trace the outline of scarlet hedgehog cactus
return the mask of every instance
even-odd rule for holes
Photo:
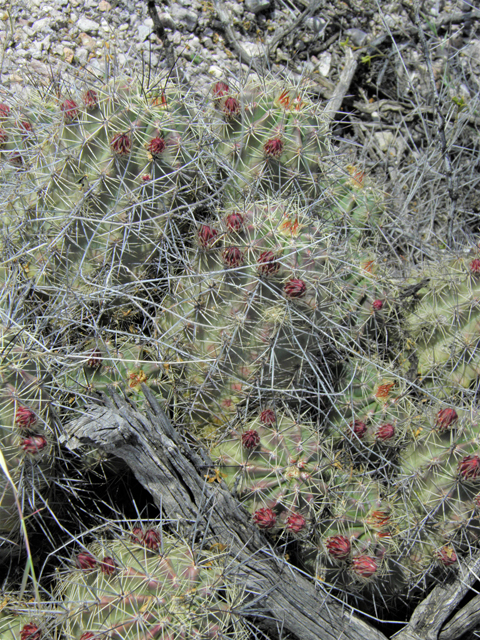
[[[208,637],[243,638],[247,633],[240,619],[230,613],[230,606],[237,594],[226,578],[221,557],[212,553],[198,552],[188,544],[162,532],[162,553],[132,541],[128,535],[114,540],[102,540],[92,545],[88,550],[97,561],[94,570],[86,572],[70,569],[58,580],[57,593],[68,613],[63,626],[63,632],[68,638],[105,637],[116,636],[121,628],[131,638],[156,637],[160,634],[166,637]]]
[[[315,432],[314,427],[308,420],[296,420],[288,410],[279,407],[275,413],[275,421],[265,420],[266,410],[247,422],[241,430],[233,429],[225,440],[213,448],[211,456],[214,464],[224,474],[227,485],[234,488],[246,508],[253,514],[253,521],[262,528],[268,529],[275,526],[297,533],[306,527],[308,515],[315,505],[320,505],[324,499],[323,492],[322,465],[327,466],[318,436]],[[256,446],[245,446],[245,442],[252,443]]]

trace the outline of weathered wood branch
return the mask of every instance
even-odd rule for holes
[[[67,425],[66,440],[69,447],[73,449],[80,445],[89,445],[121,458],[127,463],[143,486],[148,490],[157,504],[169,518],[182,520],[185,531],[194,524],[198,529],[203,527],[214,539],[227,546],[238,568],[237,582],[242,581],[247,593],[256,594],[255,610],[260,612],[263,622],[269,619],[273,628],[281,627],[302,640],[386,640],[384,635],[353,614],[352,610],[338,603],[295,568],[276,555],[265,537],[251,521],[249,514],[233,497],[223,481],[208,482],[205,476],[215,477],[212,463],[205,452],[194,452],[173,428],[165,414],[148,388],[143,389],[150,406],[143,414],[116,393],[110,391],[110,397],[103,398],[104,406],[94,405],[89,407],[84,415]]]

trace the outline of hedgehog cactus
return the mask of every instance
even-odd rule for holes
[[[275,408],[269,407],[259,412],[257,417],[249,420],[239,428],[233,429],[211,452],[212,459],[222,478],[236,493],[259,527],[265,529],[280,528],[297,534],[307,529],[313,511],[320,508],[325,499],[326,485],[322,477],[329,474],[330,461],[322,449],[319,436],[314,425],[307,419],[295,416],[285,408]]]
[[[69,570],[59,581],[58,592],[68,612],[63,629],[68,639],[77,640],[93,637],[120,637],[126,640],[162,637],[242,638],[246,635],[241,623],[229,611],[231,590],[222,572],[222,563],[215,555],[197,551],[168,535],[151,530],[145,532],[137,528],[132,536],[98,542],[78,554],[75,568]],[[153,545],[148,542],[153,536],[158,544]]]
[[[0,451],[6,464],[7,469],[18,493],[19,504],[26,517],[30,511],[34,511],[40,506],[39,498],[41,489],[46,486],[49,472],[54,462],[52,435],[49,410],[49,397],[42,387],[41,379],[34,374],[41,375],[41,369],[35,369],[35,358],[29,350],[27,342],[18,337],[17,332],[4,330],[2,337],[3,354],[0,369],[1,386],[0,391],[1,422],[0,429]],[[15,497],[15,491],[2,469],[0,475],[0,533],[10,536],[18,533],[20,515]]]

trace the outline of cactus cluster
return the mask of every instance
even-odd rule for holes
[[[65,612],[62,630],[68,640],[86,640],[99,637],[117,637],[125,640],[145,638],[197,638],[246,638],[246,628],[230,609],[235,595],[235,587],[229,583],[224,574],[222,560],[218,553],[196,551],[189,545],[153,528],[145,529],[136,526],[131,533],[112,540],[102,540],[80,551],[76,557],[76,566],[67,570],[58,581],[57,592]]]
[[[51,413],[66,419],[111,384],[143,405],[142,385],[147,383],[166,404],[175,426],[193,434],[211,449],[215,478],[223,478],[252,515],[252,521],[274,539],[295,539],[300,564],[325,583],[366,602],[378,593],[380,604],[424,586],[436,571],[455,566],[458,557],[478,545],[478,511],[480,507],[480,440],[475,400],[479,374],[477,316],[480,263],[477,250],[464,257],[445,255],[412,268],[408,277],[399,277],[380,251],[384,197],[359,168],[345,164],[335,155],[312,83],[272,77],[216,82],[207,98],[163,80],[150,85],[121,77],[91,84],[84,78],[31,89],[25,103],[6,95],[0,108],[1,211],[2,449],[13,478],[35,474],[33,488],[45,481],[55,443]],[[167,536],[159,540],[153,530],[95,544],[79,554],[77,570],[69,570],[58,589],[67,611],[64,634],[76,640],[116,633],[126,638],[237,635],[244,633],[228,611],[227,584],[215,560]],[[1,522],[13,522],[14,496],[2,478]]]

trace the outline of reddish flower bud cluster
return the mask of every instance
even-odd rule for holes
[[[224,82],[221,81],[216,83],[213,87],[212,93],[213,93],[213,98],[218,99],[223,97],[229,93],[229,86]]]
[[[231,212],[226,218],[226,226],[229,231],[238,232],[242,230],[244,224],[244,220],[243,215],[238,212]]]
[[[145,174],[141,176],[141,181],[144,183],[148,182],[152,180],[152,178],[151,174]]]
[[[253,518],[254,523],[261,529],[270,529],[274,527],[276,523],[276,517],[273,511],[269,508],[261,508],[254,513]]]
[[[8,135],[6,131],[2,128],[0,128],[0,147],[4,145],[5,145],[8,140]]]
[[[243,265],[244,259],[244,255],[238,247],[228,247],[223,251],[222,256],[222,260],[225,266],[229,268],[237,268]]]
[[[143,543],[146,547],[152,551],[158,551],[159,545],[160,547],[161,539],[160,535],[157,530],[152,529],[148,529],[143,536]]]
[[[375,311],[380,311],[383,307],[384,304],[382,300],[378,299],[377,299],[373,301],[372,305],[372,309]]]
[[[474,258],[470,264],[470,269],[471,273],[476,274],[480,273],[480,259],[476,258],[475,260]]]
[[[384,441],[389,440],[395,436],[395,425],[388,423],[387,424],[381,425],[378,429],[376,433],[376,439]]]
[[[90,553],[86,552],[81,552],[77,555],[76,562],[77,566],[83,571],[87,572],[91,571],[95,569],[97,565],[97,561]]]
[[[79,111],[77,103],[73,100],[66,99],[61,105],[60,108],[64,115],[64,120],[66,124],[70,124],[77,120],[79,116]]]
[[[118,133],[111,139],[110,146],[112,150],[116,155],[121,156],[126,156],[130,155],[132,145],[131,141],[131,137],[129,133]]]
[[[260,254],[257,262],[258,266],[257,268],[259,275],[264,276],[272,276],[279,272],[280,266],[277,257],[272,251],[268,250]]]
[[[287,529],[288,529],[295,533],[298,533],[304,529],[306,525],[306,521],[303,515],[296,513],[292,513],[287,519]]]
[[[166,148],[166,143],[164,139],[160,137],[155,137],[148,143],[146,148],[151,154],[154,159],[159,158]]]
[[[361,555],[353,558],[351,567],[353,572],[358,576],[364,578],[370,578],[377,572],[378,568],[377,562],[375,558],[365,555]]]
[[[243,433],[241,437],[243,446],[248,449],[252,449],[259,445],[260,440],[260,436],[256,430],[250,430]]]
[[[115,561],[112,557],[106,556],[106,558],[105,556],[100,564],[101,572],[108,576],[112,575],[117,571],[117,567]]]
[[[436,551],[436,556],[439,561],[445,566],[451,566],[457,562],[457,556],[455,550],[451,547],[446,545]]]
[[[477,480],[480,476],[480,457],[477,455],[467,455],[460,461],[458,466],[459,474],[463,480]]]
[[[47,441],[44,436],[36,435],[32,435],[23,439],[20,446],[27,453],[36,454],[42,451],[47,445]]]
[[[303,280],[297,279],[292,279],[284,285],[284,292],[287,297],[292,298],[300,298],[304,296],[306,291],[306,284]]]
[[[336,559],[341,560],[345,560],[349,557],[351,549],[351,545],[350,540],[346,537],[342,535],[336,535],[330,537],[326,540],[325,545],[330,555]]]
[[[98,103],[98,97],[96,91],[90,89],[86,91],[85,91],[82,97],[83,99],[84,104],[87,109],[93,109],[97,107]]]
[[[99,368],[102,364],[103,359],[101,351],[98,349],[92,349],[88,354],[88,358],[86,363],[88,367],[93,368]]]
[[[350,426],[353,432],[358,438],[362,439],[365,435],[367,431],[367,427],[366,423],[360,420],[355,419],[354,421],[350,423]]]
[[[268,425],[275,424],[276,420],[276,415],[273,409],[264,409],[260,414],[260,422],[263,424]]]
[[[32,126],[30,122],[26,120],[22,120],[17,123],[17,126],[20,131],[22,135],[26,136],[30,134],[33,130]]]
[[[42,637],[42,632],[37,625],[31,622],[24,625],[20,633],[20,640],[40,640]]]
[[[204,248],[208,248],[213,244],[217,237],[218,233],[215,229],[208,225],[202,225],[199,230],[198,236],[199,242]]]
[[[91,640],[95,638],[95,636],[93,632],[86,632],[81,635],[80,640]]]
[[[224,99],[222,104],[221,109],[223,113],[227,119],[232,119],[239,115],[241,111],[241,107],[239,102],[235,97],[229,96]]]
[[[264,146],[264,154],[266,158],[270,158],[279,159],[283,152],[284,147],[284,143],[281,138],[277,137],[268,140]]]
[[[32,427],[37,421],[37,417],[33,411],[27,407],[20,405],[16,407],[15,418],[15,422],[16,426],[22,429],[28,429]]]
[[[453,408],[444,408],[438,412],[436,417],[435,426],[440,430],[445,430],[447,429],[458,420],[458,415]]]
[[[3,103],[0,103],[0,118],[7,118],[10,113],[10,107],[7,105]]]

